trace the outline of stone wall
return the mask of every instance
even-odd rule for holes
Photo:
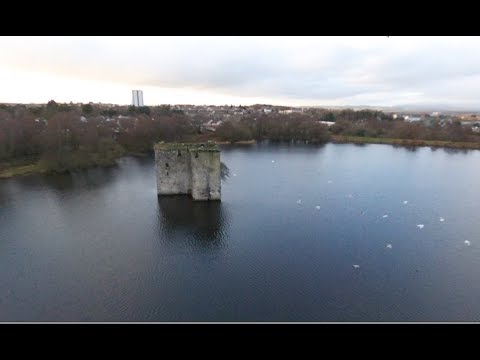
[[[191,193],[191,175],[190,154],[187,149],[171,150],[161,150],[155,149],[155,155],[157,186],[158,194],[161,195],[187,194]]]
[[[195,200],[220,200],[221,191],[220,162],[220,152],[204,151],[191,151],[192,190],[192,198]]]
[[[202,144],[163,144],[159,144],[155,146],[155,155],[157,186],[157,191],[159,195],[190,194],[194,200],[220,200],[221,196],[221,171],[220,152],[217,147],[211,144],[206,145]]]

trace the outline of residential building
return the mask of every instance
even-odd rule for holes
[[[132,90],[132,105],[138,107],[142,107],[144,106],[143,97],[143,91],[141,90]]]

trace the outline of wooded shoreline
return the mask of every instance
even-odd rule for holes
[[[329,143],[364,144],[384,144],[403,147],[430,147],[469,150],[480,150],[480,143],[468,142],[441,141],[383,138],[361,137],[352,136],[332,135]],[[38,159],[28,158],[23,159],[16,159],[12,161],[0,163],[0,179],[12,178],[12,177],[32,175],[37,174],[62,173],[58,171],[52,171],[42,166]],[[128,156],[144,157],[150,155],[146,152],[127,152],[117,158],[103,164],[95,164],[90,166],[80,167],[76,169],[70,169],[64,172],[89,168],[114,166],[117,160],[123,157]],[[257,140],[243,140],[235,142],[223,141],[214,141],[219,145],[251,145],[257,143]]]

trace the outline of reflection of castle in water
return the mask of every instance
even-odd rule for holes
[[[185,195],[178,195],[174,196],[160,196],[158,199],[160,223],[160,230],[165,240],[171,243],[176,242],[193,242],[193,247],[223,247],[225,241],[228,236],[228,221],[224,207],[221,202],[197,202]]]

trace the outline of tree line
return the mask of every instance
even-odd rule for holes
[[[441,124],[437,121],[426,123],[410,123],[381,112],[368,110],[360,111],[345,110],[339,111],[331,111],[323,109],[310,109],[302,113],[281,114],[277,112],[269,114],[249,114],[230,120],[227,117],[215,132],[202,133],[202,124],[209,119],[206,115],[187,116],[182,111],[174,109],[167,105],[152,107],[138,107],[128,106],[104,107],[94,104],[59,104],[51,100],[46,106],[30,107],[19,105],[12,106],[0,105],[0,162],[7,162],[17,159],[27,159],[38,162],[49,171],[63,171],[95,165],[113,164],[118,157],[128,152],[144,153],[152,151],[154,143],[160,141],[203,141],[209,139],[233,142],[244,140],[257,140],[298,141],[312,143],[323,143],[329,141],[335,135],[425,140],[480,142],[480,134],[472,132],[471,128],[462,126],[459,122]],[[335,122],[332,126],[324,125],[321,121]]]
[[[466,142],[480,142],[480,134],[473,132],[470,126],[462,126],[459,121],[441,122],[432,118],[426,122],[406,122],[402,117],[394,119],[393,116],[379,111],[364,110],[360,111],[347,110],[335,111],[324,111],[289,114],[249,115],[242,117],[238,122],[225,122],[217,129],[217,135],[224,140],[233,142],[241,140],[255,139],[260,140],[264,139],[296,141],[304,141],[314,143],[322,143],[330,140],[333,135],[353,136],[357,137],[447,141]],[[335,123],[330,126],[324,125],[321,121]]]
[[[96,165],[112,164],[118,157],[127,152],[143,152],[152,151],[153,143],[159,141],[178,141],[195,132],[195,128],[187,116],[166,106],[152,107],[119,107],[115,109],[106,109],[90,104],[80,106],[61,104],[50,101],[46,106],[29,108],[23,105],[9,106],[4,105],[0,107],[0,161],[5,162],[14,159],[29,159],[37,161],[47,170],[59,172]]]

